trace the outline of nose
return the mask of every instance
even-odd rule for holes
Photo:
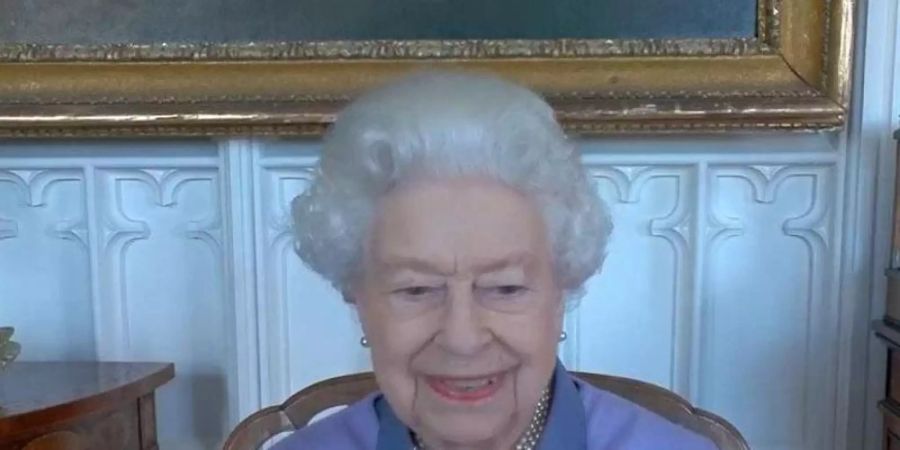
[[[448,294],[448,300],[439,331],[434,341],[450,353],[459,356],[474,356],[485,350],[494,337],[485,322],[485,311],[477,305],[474,298],[472,286],[467,284],[460,286],[450,286]]]

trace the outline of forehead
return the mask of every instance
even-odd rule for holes
[[[377,263],[386,263],[403,258],[415,258],[438,264],[461,266],[490,264],[504,259],[515,260],[509,262],[549,258],[549,248],[546,228],[539,210],[532,200],[516,190],[498,182],[479,178],[456,178],[419,181],[399,187],[382,198],[378,205],[369,240],[368,251]]]

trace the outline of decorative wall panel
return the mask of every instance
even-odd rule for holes
[[[355,311],[327,283],[301,263],[292,250],[290,200],[307,187],[317,158],[318,142],[234,139],[217,142],[102,142],[7,143],[0,147],[0,320],[18,327],[27,359],[100,359],[174,361],[179,376],[159,393],[160,435],[166,449],[212,449],[239,419],[320,379],[369,369],[368,352],[359,345],[360,331]],[[616,225],[603,272],[589,280],[584,297],[570,306],[565,322],[570,338],[561,345],[560,355],[570,368],[632,376],[665,386],[735,422],[758,450],[849,450],[848,421],[850,341],[840,338],[850,319],[838,313],[856,300],[836,289],[847,231],[840,227],[844,206],[845,153],[830,135],[740,139],[675,139],[659,142],[637,139],[582,141],[585,160],[599,193],[610,206]]]

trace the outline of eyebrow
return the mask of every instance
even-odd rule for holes
[[[383,268],[391,270],[398,270],[407,269],[417,272],[438,275],[449,275],[446,270],[424,259],[410,256],[396,255],[388,255],[376,263]]]
[[[510,267],[521,266],[527,272],[533,261],[533,256],[531,252],[525,251],[515,252],[499,258],[479,262],[474,265],[475,273],[487,273],[499,271]]]
[[[411,256],[399,255],[388,255],[377,263],[382,267],[391,270],[398,270],[407,269],[422,273],[441,275],[452,275],[456,270],[448,271],[424,259]],[[487,273],[499,271],[511,267],[520,266],[527,272],[533,261],[533,256],[531,252],[525,251],[511,253],[505,256],[486,260],[475,263],[473,267],[475,273]]]

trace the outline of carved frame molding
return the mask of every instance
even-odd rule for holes
[[[844,125],[849,101],[855,0],[760,0],[757,38],[745,39],[383,41],[348,41],[233,44],[64,46],[0,43],[0,137],[169,136],[222,135],[322,135],[342,105],[357,93],[397,75],[421,68],[456,68],[494,72],[530,86],[548,96],[565,128],[576,134],[721,131],[739,129],[775,129],[806,130],[837,129]]]

